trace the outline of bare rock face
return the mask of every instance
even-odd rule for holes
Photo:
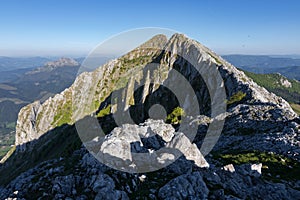
[[[98,142],[96,138],[94,141],[87,144],[91,149],[100,149],[99,152],[94,152],[97,154],[97,158],[109,166],[116,167],[119,169],[129,166],[133,166],[130,171],[134,172],[139,171],[143,171],[147,172],[156,170],[165,166],[167,166],[167,163],[173,163],[178,155],[183,154],[187,160],[194,161],[195,165],[201,168],[204,167],[209,167],[209,165],[204,158],[196,145],[191,143],[189,139],[184,134],[179,132],[175,132],[174,128],[170,124],[166,124],[161,120],[153,120],[149,119],[144,123],[139,125],[134,125],[126,124],[121,127],[116,128],[102,140]],[[154,151],[163,147],[164,146],[169,150],[163,151]],[[132,152],[136,153],[133,156]],[[98,144],[101,146],[97,148]]]
[[[39,135],[37,135],[36,126],[36,116],[39,109],[41,105],[40,102],[36,101],[28,106],[21,109],[21,111],[20,111],[17,123],[18,131],[19,129],[17,136],[16,134],[16,139],[15,143],[19,146],[20,150],[25,150],[25,147],[21,145],[23,144],[23,143],[28,141],[32,141],[39,138]],[[28,126],[24,125],[26,124],[30,125]]]
[[[195,173],[183,175],[176,178],[171,181],[159,190],[158,196],[163,199],[207,199],[209,191],[199,172],[195,172]]]

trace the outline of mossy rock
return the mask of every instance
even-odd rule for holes
[[[236,92],[238,93],[233,94],[227,102],[227,105],[229,105],[239,102],[244,99],[245,96],[246,98],[246,94],[240,91]]]
[[[217,152],[213,153],[213,157],[218,160],[224,165],[231,164],[239,165],[247,163],[252,163],[250,164],[258,163],[263,163],[262,173],[263,177],[269,180],[276,181],[280,181],[281,179],[286,180],[300,180],[300,163],[297,161],[290,158],[284,157],[286,156],[276,154],[272,152],[248,151],[242,152],[233,152],[222,154],[224,153]]]
[[[185,116],[185,114],[184,109],[180,107],[176,107],[170,114],[169,113],[166,119],[166,122],[172,124],[177,124],[181,123],[181,118]]]

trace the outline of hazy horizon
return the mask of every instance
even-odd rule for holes
[[[53,59],[57,58],[57,59],[65,57],[68,58],[78,59],[79,58],[84,58],[88,55],[80,55],[66,54],[63,54],[59,55],[14,55],[10,56],[4,55],[0,55],[0,58],[6,57],[9,58],[36,58],[34,57],[49,58]],[[221,56],[230,56],[234,55],[249,56],[267,56],[275,58],[285,58],[300,59],[300,54],[246,54],[233,53],[229,54],[218,54]],[[106,55],[101,55],[104,57],[113,57],[118,56],[113,54],[108,54]]]
[[[89,1],[73,1],[67,0],[63,1],[53,0],[39,1],[35,0],[27,1],[14,0],[1,2],[0,19],[1,24],[0,41],[0,55],[9,56],[59,56],[64,55],[85,56],[99,44],[112,36],[124,31],[144,27],[161,27],[181,32],[194,39],[221,55],[234,54],[273,55],[286,55],[295,54],[300,55],[300,42],[299,38],[300,32],[299,22],[300,16],[299,10],[300,2],[295,0],[286,2],[269,0],[263,1],[240,1],[236,0],[226,1],[191,1],[187,3],[154,1],[148,2],[132,1],[129,7],[128,2],[116,1],[102,2],[93,0]]]

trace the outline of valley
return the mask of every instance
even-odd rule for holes
[[[23,107],[31,102],[38,100],[43,101],[70,86],[76,77],[79,66],[78,62],[72,59],[66,58],[62,58],[56,61],[49,61],[38,67],[32,68],[28,71],[21,69],[14,71],[18,71],[18,77],[8,82],[0,83],[0,141],[0,159],[4,156],[15,142],[15,128],[19,111]],[[35,60],[29,59],[19,60],[15,61],[15,66],[11,67],[21,67],[22,61],[24,66],[30,65],[37,66],[46,59],[40,59]],[[7,58],[8,61],[1,65],[7,64],[8,66],[10,60]]]
[[[249,55],[224,55],[223,57],[231,63],[237,67],[242,69],[246,71],[261,74],[279,73],[286,77],[290,79],[294,79],[300,81],[300,60],[299,58],[295,58],[291,56],[269,56]]]

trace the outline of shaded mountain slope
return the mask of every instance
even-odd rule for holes
[[[72,59],[66,58],[61,58],[60,60],[48,62],[43,66],[27,72],[14,81],[0,84],[0,134],[3,139],[0,144],[2,149],[8,149],[14,143],[9,143],[12,141],[14,141],[15,133],[15,125],[17,120],[17,116],[21,108],[26,105],[33,101],[37,100],[44,101],[48,98],[56,93],[63,91],[67,87],[71,85],[75,79],[79,67],[79,63]],[[2,157],[5,152],[4,150],[0,157]]]

